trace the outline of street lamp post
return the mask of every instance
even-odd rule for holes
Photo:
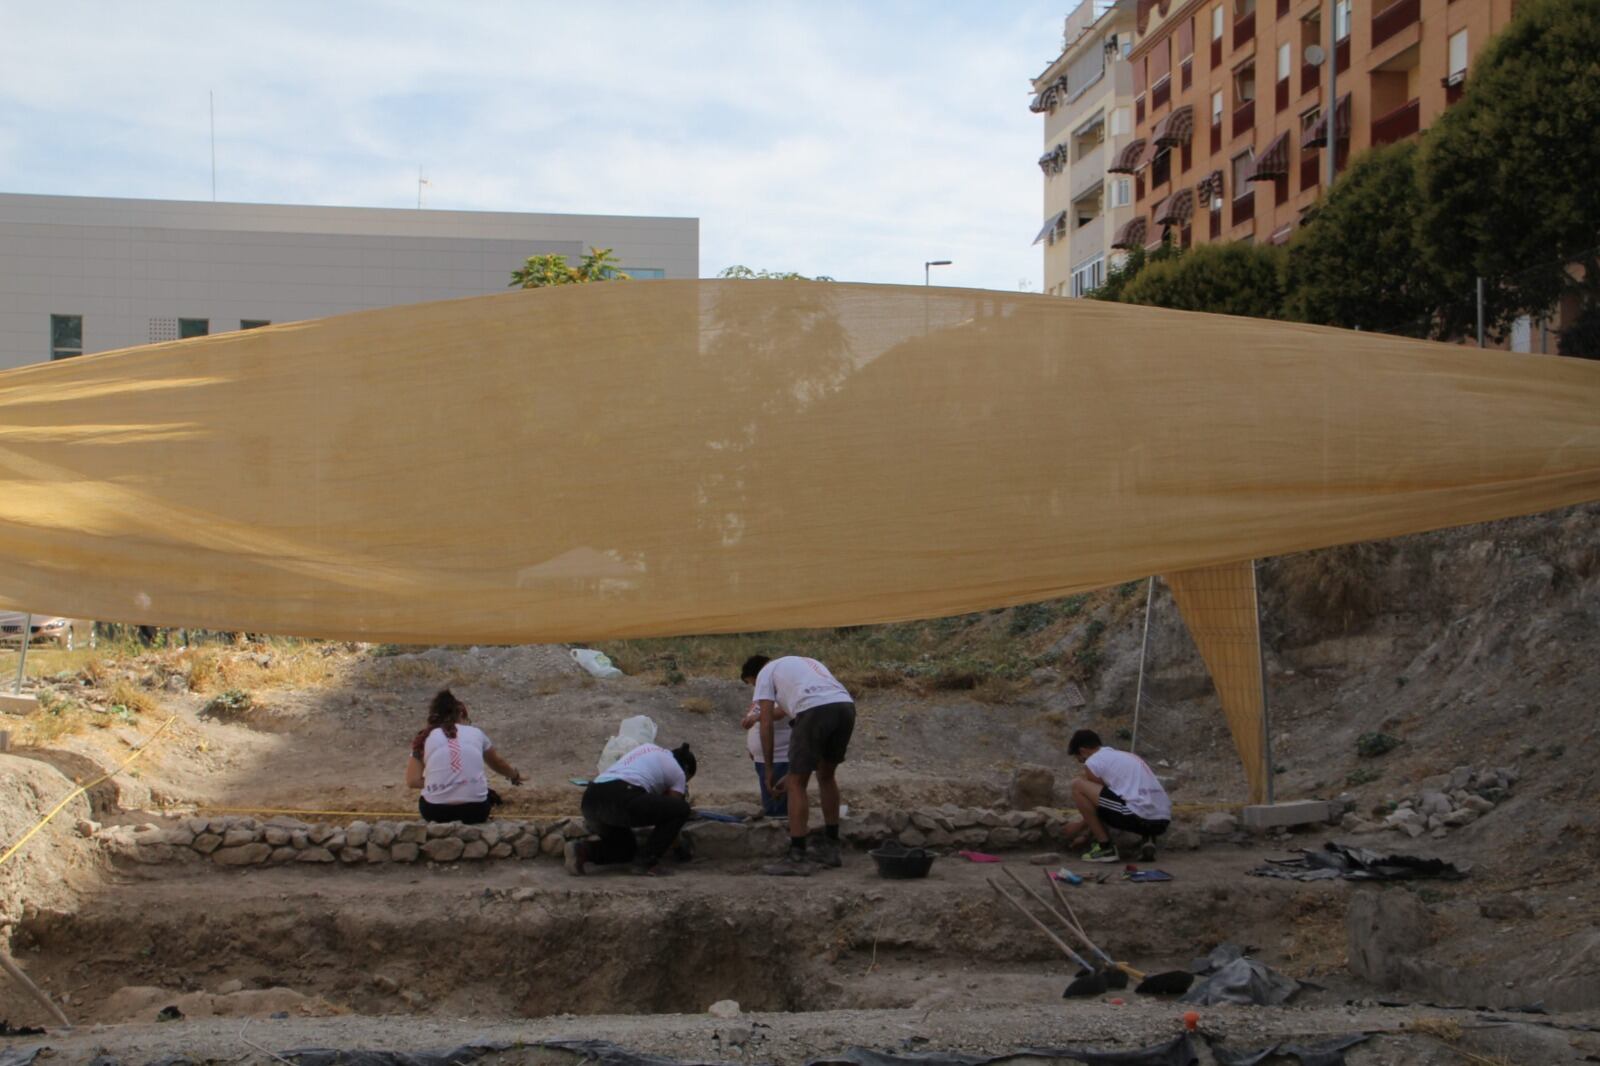
[[[946,260],[937,260],[933,261],[925,261],[924,267],[925,269],[925,287],[930,284],[930,271],[932,266],[941,266],[952,265],[952,261]]]

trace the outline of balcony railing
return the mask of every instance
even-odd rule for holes
[[[1397,0],[1372,16],[1371,35],[1371,44],[1373,48],[1391,38],[1420,19],[1420,0]]]
[[[1284,18],[1289,12],[1291,5],[1291,0],[1277,0],[1276,11],[1276,17],[1280,19]]]
[[[1302,64],[1300,74],[1300,90],[1301,94],[1313,91],[1318,87],[1320,72],[1320,67],[1308,64]]]
[[[1275,111],[1281,112],[1289,106],[1290,96],[1290,78],[1286,77],[1277,82],[1275,88]]]
[[[1210,125],[1210,142],[1209,147],[1210,153],[1215,154],[1221,151],[1223,139],[1223,126],[1220,120]]]
[[[1183,58],[1180,64],[1181,84],[1181,91],[1186,91],[1190,89],[1192,84],[1193,55]]]
[[[1255,101],[1251,99],[1245,101],[1233,110],[1232,117],[1232,136],[1239,136],[1253,128],[1255,116]]]
[[[1221,65],[1223,57],[1223,39],[1219,37],[1212,39],[1210,49],[1210,65],[1213,69]]]
[[[1232,48],[1237,49],[1255,38],[1255,12],[1251,11],[1235,20],[1233,24],[1232,41]]]
[[[1342,73],[1346,72],[1350,66],[1351,56],[1351,40],[1348,34],[1336,43],[1335,50],[1335,61],[1337,72]]]
[[[1371,124],[1371,144],[1375,146],[1392,143],[1417,133],[1420,127],[1420,108],[1418,99],[1412,99],[1403,105],[1374,120]]]
[[[1253,219],[1254,215],[1254,191],[1253,187],[1244,193],[1234,198],[1232,202],[1232,212],[1231,223],[1235,225]]]
[[[1303,154],[1300,164],[1300,183],[1299,187],[1302,192],[1319,186],[1321,177],[1322,161],[1319,154],[1310,149],[1302,149]]]

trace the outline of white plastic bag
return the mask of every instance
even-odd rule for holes
[[[641,715],[623,719],[617,735],[609,739],[603,749],[597,768],[597,774],[602,773],[633,749],[645,744],[653,743],[657,733],[657,725],[650,717]]]
[[[574,648],[569,652],[575,661],[593,676],[603,679],[614,679],[624,676],[623,672],[612,664],[608,657],[602,653],[591,649]]]

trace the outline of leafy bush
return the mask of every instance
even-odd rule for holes
[[[1365,758],[1373,758],[1381,756],[1393,750],[1400,745],[1401,741],[1392,735],[1380,732],[1363,733],[1357,738],[1356,747],[1358,756]]]

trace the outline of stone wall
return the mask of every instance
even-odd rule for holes
[[[475,826],[414,821],[354,821],[347,824],[309,823],[293,819],[229,816],[176,818],[137,826],[102,827],[80,821],[79,832],[92,837],[115,859],[146,864],[206,862],[224,866],[256,866],[295,863],[338,865],[506,860],[560,859],[566,841],[586,835],[581,818],[561,818],[549,822],[495,821]],[[873,813],[846,819],[840,834],[847,844],[867,849],[890,840],[940,850],[973,849],[1006,852],[1060,841],[1064,813],[1054,810],[1001,811],[947,806],[905,812]],[[787,843],[787,826],[779,819],[742,823],[694,821],[684,830],[698,858],[750,858],[781,854]]]

